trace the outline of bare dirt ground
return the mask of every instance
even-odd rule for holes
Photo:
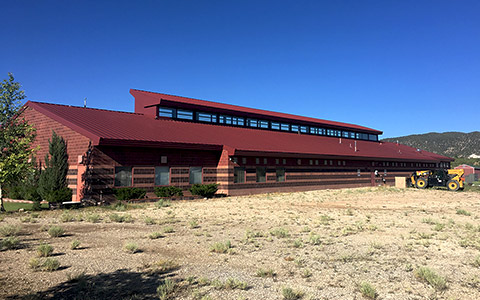
[[[233,197],[195,201],[174,202],[168,207],[157,208],[153,202],[122,211],[102,208],[91,208],[68,211],[51,211],[15,213],[4,216],[0,226],[14,225],[20,228],[18,249],[0,251],[0,299],[154,299],[246,299],[400,299],[480,299],[480,193],[386,188],[363,188]],[[37,247],[46,242],[55,248],[51,257],[60,263],[59,269],[51,272],[32,270],[30,260],[37,257]],[[46,230],[52,225],[62,226],[66,233],[59,237],[51,237]],[[132,254],[124,248],[127,243],[138,245],[138,251]],[[78,249],[71,249],[72,240],[81,241]],[[154,232],[160,233],[158,239],[148,237]],[[117,222],[122,215],[127,222]]]

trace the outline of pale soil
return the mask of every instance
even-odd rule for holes
[[[376,288],[379,299],[480,299],[480,258],[474,263],[480,252],[480,194],[437,190],[399,190],[391,188],[364,188],[234,197],[195,201],[173,202],[171,207],[155,208],[153,202],[142,207],[121,212],[99,208],[73,210],[68,214],[84,217],[83,221],[61,222],[62,211],[42,211],[35,223],[23,222],[30,213],[8,214],[0,224],[17,224],[22,227],[19,237],[20,249],[0,251],[0,298],[111,299],[141,299],[157,297],[156,289],[162,279],[169,278],[177,282],[170,299],[283,299],[282,290],[287,287],[303,293],[303,299],[363,299],[359,286],[364,281]],[[54,258],[60,262],[60,269],[53,272],[34,272],[29,266],[29,260],[36,255],[36,249],[42,241],[54,246]],[[446,290],[438,290],[415,276],[416,270],[424,265],[447,279]],[[249,284],[247,289],[230,289],[214,283],[198,283],[217,280],[226,281],[229,277]],[[227,254],[210,252],[211,244],[230,240],[233,247]],[[65,228],[66,234],[58,238],[49,237],[44,228],[55,223]],[[155,271],[154,263],[161,260],[175,262],[178,267],[165,272]],[[132,215],[134,223],[114,223],[108,218],[111,213]],[[141,251],[134,254],[128,253],[123,249],[126,242],[135,242]],[[102,218],[99,224],[86,221],[86,215],[98,212]],[[259,268],[275,271],[276,277],[257,277]],[[288,230],[288,237],[275,237],[270,232],[276,229]],[[80,249],[70,250],[70,242],[75,239],[81,241]],[[154,231],[162,232],[163,238],[151,239],[147,236]],[[145,217],[155,218],[156,225],[145,225]],[[259,233],[257,237],[245,237],[248,230]],[[174,233],[163,233],[165,227],[173,227]],[[459,209],[466,211],[472,215],[457,214]],[[312,234],[317,237],[318,244],[312,244]],[[191,228],[193,219],[198,223],[198,228]]]

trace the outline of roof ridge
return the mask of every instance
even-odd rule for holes
[[[145,116],[145,115],[141,113],[129,112],[116,110],[106,109],[95,108],[89,107],[85,107],[72,105],[60,104],[44,102],[39,101],[35,101],[29,100],[29,102],[39,104],[44,104],[52,106],[57,106],[68,107],[84,109],[89,110],[93,110],[118,113],[130,114],[134,115]]]

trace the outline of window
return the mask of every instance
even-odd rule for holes
[[[317,160],[315,160],[315,165],[319,165],[319,161]]]
[[[276,130],[280,130],[280,123],[272,122],[271,125],[271,129]]]
[[[327,129],[327,135],[330,136],[335,136],[335,131],[331,129]]]
[[[259,120],[258,123],[258,127],[261,128],[268,129],[269,126],[267,125],[269,124],[268,121],[263,120]]]
[[[247,119],[247,126],[252,127],[257,127],[258,125],[258,121],[254,119]]]
[[[283,168],[276,168],[276,181],[279,182],[284,182],[285,180],[285,169]]]
[[[377,141],[378,140],[378,136],[373,134],[369,134],[368,137],[369,135],[369,140],[372,141]]]
[[[160,107],[159,110],[159,116],[162,117],[174,118],[174,109],[170,108],[164,108]]]
[[[263,163],[266,164],[267,164],[267,158],[264,158]]]
[[[167,162],[167,156],[161,156],[161,162],[162,164],[166,164]]]
[[[115,167],[115,179],[114,186],[132,186],[132,167]]]
[[[305,126],[300,126],[300,132],[303,133],[307,133],[307,127]]]
[[[288,128],[290,127],[289,124],[282,123],[280,126],[280,129],[283,131],[287,131],[291,130]]]
[[[283,159],[283,163],[285,166],[286,163],[286,159]]]
[[[256,170],[256,182],[266,182],[266,168],[264,167],[257,167]]]
[[[312,165],[313,165],[313,160],[309,160],[309,164]]]
[[[291,131],[294,132],[299,132],[299,126],[297,125],[291,125]]]
[[[189,183],[192,184],[202,184],[202,167],[191,167],[190,170]]]
[[[177,118],[180,119],[193,120],[193,113],[192,111],[182,110],[177,110]]]
[[[155,167],[155,185],[169,185],[170,183],[170,179],[169,181],[170,175],[170,168],[166,166],[158,166],[160,167]]]
[[[247,162],[247,158],[243,157],[242,160],[242,164],[246,164]]]
[[[260,164],[260,159],[258,158],[256,158],[256,164]]]
[[[235,167],[234,170],[234,183],[244,183],[245,181],[245,168],[241,167]]]
[[[205,113],[200,112],[198,113],[197,114],[197,120],[203,122],[205,122],[216,123],[217,119],[217,116],[215,114]]]
[[[342,137],[347,138],[349,137],[349,133],[345,131],[342,132]]]
[[[300,165],[301,165],[301,159],[297,159],[297,164]]]
[[[276,160],[275,158],[275,163],[278,165],[280,162],[281,161],[277,158]]]

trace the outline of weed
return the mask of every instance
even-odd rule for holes
[[[443,290],[447,288],[446,281],[446,279],[427,267],[421,267],[416,270],[415,271],[415,276],[419,279],[426,282],[437,290]]]
[[[164,235],[162,233],[158,232],[155,232],[151,233],[148,237],[151,239],[156,239],[164,237]]]
[[[86,219],[87,221],[92,223],[96,223],[100,222],[101,218],[99,214],[91,213],[93,214],[88,214],[86,217]]]
[[[154,221],[156,220],[150,217],[145,217],[144,221],[146,225],[153,225],[157,222]]]
[[[60,263],[56,259],[52,258],[48,257],[50,258],[42,259],[32,258],[29,263],[30,267],[35,271],[46,271],[51,272],[56,270],[60,267]]]
[[[477,255],[474,260],[472,264],[474,266],[478,268],[479,266],[480,268],[480,255]]]
[[[294,241],[293,246],[293,247],[298,248],[302,248],[304,245],[302,239],[298,239]]]
[[[263,237],[265,236],[263,232],[259,231],[247,230],[246,235],[245,233],[245,237],[247,240],[249,239],[261,237]]]
[[[349,216],[353,216],[354,214],[353,210],[350,208],[348,208],[346,212],[346,215]]]
[[[275,229],[270,231],[270,234],[278,238],[285,238],[290,236],[287,229],[282,228],[277,228]]]
[[[275,271],[272,269],[268,269],[266,270],[261,268],[257,270],[256,275],[256,276],[264,278],[267,277],[273,278],[274,277],[277,275]]]
[[[228,239],[227,241],[223,243],[221,242],[217,242],[210,246],[210,251],[216,253],[227,253],[232,247],[231,243]]]
[[[139,249],[137,244],[133,242],[129,242],[124,245],[125,252],[126,251],[132,254],[136,253]]]
[[[438,231],[442,231],[445,227],[446,225],[442,223],[436,223],[433,229],[433,230]]]
[[[282,293],[283,299],[288,300],[293,300],[300,299],[303,297],[304,293],[301,291],[296,291],[291,288],[287,287],[285,287],[282,289]]]
[[[133,221],[133,219],[131,215],[129,214],[125,214],[123,215],[115,214],[116,213],[109,215],[109,217],[112,222],[125,223],[132,223]]]
[[[164,233],[171,233],[175,232],[175,231],[173,227],[174,226],[168,226],[163,229]]]
[[[80,241],[75,239],[74,241],[73,239],[70,245],[70,249],[75,250],[79,248],[81,243]]]
[[[63,228],[59,226],[53,225],[48,230],[48,234],[52,237],[61,237],[65,232]]]
[[[171,202],[172,201],[168,200],[161,199],[159,200],[155,203],[155,206],[156,208],[169,207],[171,206]]]
[[[226,289],[232,289],[230,290],[237,289],[244,290],[248,289],[248,283],[238,280],[234,278],[229,278],[224,282],[223,287]]]
[[[4,250],[2,249],[8,250],[15,249],[19,246],[19,242],[20,243],[18,238],[14,236],[10,236],[5,238],[0,242],[0,250]]]
[[[13,236],[17,236],[20,231],[21,231],[21,227],[17,225],[12,225],[8,224],[6,225],[0,226],[0,235],[6,237]]]
[[[457,209],[456,214],[461,215],[470,216],[471,214],[471,213],[463,209]]]
[[[66,211],[61,215],[60,220],[63,222],[74,222],[76,220],[75,216],[74,216],[67,211]]]
[[[164,279],[157,288],[157,294],[160,300],[163,300],[172,299],[176,286],[175,282],[169,279]]]
[[[320,218],[320,223],[324,225],[328,225],[330,222],[330,221],[334,220],[334,219],[327,215],[322,215]]]
[[[37,248],[37,255],[40,257],[46,257],[50,256],[53,252],[54,248],[50,245],[45,243],[40,245]]]
[[[301,274],[301,277],[304,278],[308,278],[312,276],[312,272],[308,269],[304,269]]]
[[[195,220],[191,220],[189,223],[189,227],[192,229],[198,228],[200,227],[197,221]]]
[[[378,295],[376,289],[370,284],[366,282],[362,282],[359,286],[359,289],[362,295],[366,298],[372,299],[376,299]]]
[[[311,244],[315,245],[319,245],[322,243],[322,239],[321,236],[315,234],[311,234],[309,239]]]
[[[162,260],[157,261],[153,266],[154,271],[157,273],[166,273],[174,270],[178,268],[179,266],[177,263],[172,260],[166,260],[160,259]]]

